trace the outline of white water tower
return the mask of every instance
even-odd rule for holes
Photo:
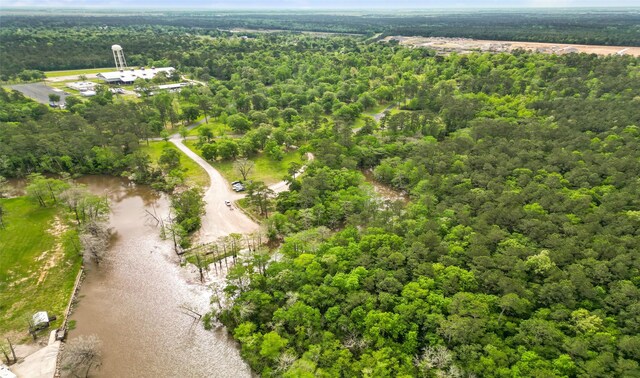
[[[112,49],[113,55],[117,70],[123,70],[127,68],[127,66],[124,54],[123,49],[121,46],[116,44],[111,47]]]

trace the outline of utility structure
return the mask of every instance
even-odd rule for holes
[[[127,66],[124,54],[123,49],[121,46],[116,44],[111,47],[113,54],[116,67],[117,70],[120,71],[124,70],[128,67]]]

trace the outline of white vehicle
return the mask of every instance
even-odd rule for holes
[[[228,200],[226,200],[224,201],[226,206],[231,207],[231,202]]]

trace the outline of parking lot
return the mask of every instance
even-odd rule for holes
[[[62,90],[48,86],[42,83],[32,83],[28,84],[18,84],[9,86],[9,88],[16,90],[22,93],[26,96],[44,104],[49,104],[49,94],[58,94],[60,97],[60,104],[64,104],[67,96]]]

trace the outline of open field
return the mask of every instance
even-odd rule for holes
[[[387,104],[385,103],[381,103],[383,104],[379,104],[370,109],[363,112],[364,115],[368,115],[369,116],[374,117],[378,114],[382,112],[387,108]]]
[[[602,55],[627,55],[640,56],[640,47],[613,46],[597,45],[586,45],[550,43],[507,41],[485,40],[480,40],[461,38],[431,37],[401,36],[390,36],[381,40],[387,42],[393,40],[399,41],[401,45],[430,48],[440,52],[451,52],[466,53],[474,51],[493,52],[510,52],[516,49],[521,49],[549,54],[584,53]]]
[[[217,121],[215,121],[209,116],[209,123],[202,123],[193,128],[189,130],[189,136],[199,136],[199,128],[209,126],[215,136],[222,136],[231,133],[233,130],[227,125]],[[200,116],[195,122],[203,120],[205,116]]]
[[[282,161],[274,161],[264,154],[260,154],[250,159],[256,164],[248,176],[249,179],[256,181],[262,181],[269,185],[280,182],[287,173],[290,163],[295,162],[302,164],[303,162],[299,152],[297,151],[291,151],[285,153]],[[233,167],[233,161],[217,161],[210,164],[229,182],[231,182],[242,179],[241,174]],[[195,147],[196,141],[192,140],[188,140],[183,143],[202,158],[201,152]]]
[[[141,146],[142,151],[148,153],[153,164],[156,164],[161,155],[164,147],[177,150],[180,152],[181,160],[180,158],[181,166],[185,169],[185,179],[188,184],[194,184],[203,187],[208,187],[210,183],[209,177],[204,169],[178,149],[172,143],[161,141],[151,141],[148,147],[146,144]]]
[[[47,78],[54,78],[70,76],[90,75],[94,75],[101,72],[114,71],[114,67],[109,67],[105,68],[101,68],[79,69],[72,70],[52,71],[48,71],[44,73]]]
[[[354,129],[358,129],[362,128],[365,124],[365,120],[362,115],[359,118],[354,121],[351,125],[351,128]]]
[[[81,259],[77,251],[78,242],[76,231],[68,227],[56,208],[42,208],[25,197],[0,200],[5,209],[5,228],[0,230],[0,335],[11,337],[15,343],[28,338],[28,320],[35,312],[43,310],[59,318],[51,324],[53,328],[59,326],[81,264]]]

